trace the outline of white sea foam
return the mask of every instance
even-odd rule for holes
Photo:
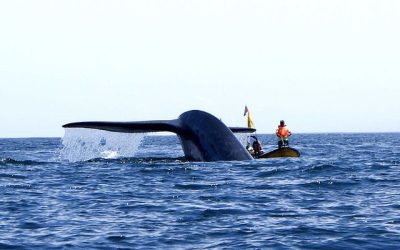
[[[134,157],[145,135],[142,133],[121,133],[90,129],[78,128],[67,128],[62,139],[63,148],[61,150],[60,155],[61,159],[72,162],[90,160],[90,159],[99,158],[111,159],[121,157]]]

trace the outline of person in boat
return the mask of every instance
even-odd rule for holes
[[[247,151],[252,155],[254,155],[254,151],[252,145],[248,142],[246,146]]]
[[[291,132],[290,131],[286,125],[284,121],[285,120],[281,120],[279,125],[276,131],[276,134],[278,138],[278,147],[279,149],[283,147],[287,147],[289,146],[289,142],[288,137],[291,136]]]
[[[254,140],[252,144],[253,153],[255,156],[259,156],[264,153],[263,152],[261,143],[256,136],[250,136],[255,139]]]

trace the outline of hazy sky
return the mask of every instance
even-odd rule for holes
[[[182,112],[192,109],[200,109],[210,112],[231,126],[247,126],[242,112],[246,103],[252,112],[256,127],[260,133],[273,133],[280,119],[285,119],[293,132],[351,132],[400,131],[400,1],[368,1],[364,0],[324,1],[285,0],[259,1],[207,0],[195,1],[133,1],[37,0],[27,1],[17,0],[7,1],[0,1],[0,137],[63,136],[61,125],[68,122],[91,120],[125,121],[177,118]]]

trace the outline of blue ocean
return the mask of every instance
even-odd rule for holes
[[[363,134],[294,134],[291,138],[291,146],[301,152],[301,158],[282,158],[232,162],[189,162],[185,160],[177,136],[152,134],[146,135],[96,135],[89,139],[77,134],[58,138],[0,139],[0,249],[400,249],[400,133],[367,133]],[[266,151],[277,148],[274,135],[258,135]]]

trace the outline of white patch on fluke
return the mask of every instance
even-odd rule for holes
[[[111,132],[100,130],[80,128],[66,128],[64,136],[62,140],[63,147],[60,153],[61,159],[71,161],[69,162],[84,161],[99,158],[111,159],[121,157],[134,157],[145,135],[144,133],[125,133]]]

